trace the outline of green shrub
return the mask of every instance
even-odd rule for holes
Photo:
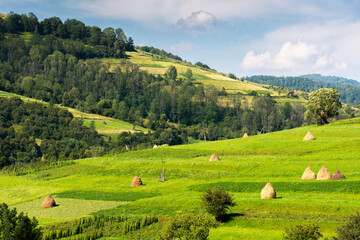
[[[223,220],[226,214],[227,209],[236,205],[231,196],[225,190],[216,187],[216,188],[206,190],[202,197],[202,202],[204,207],[206,211],[212,215],[219,221]]]
[[[195,239],[202,240],[207,238],[209,234],[210,228],[216,226],[216,220],[208,215],[201,214],[199,215],[191,214],[187,214],[185,215],[180,215],[174,218],[168,222],[160,233],[158,239],[164,240],[167,239]]]
[[[283,235],[283,239],[286,240],[315,240],[320,238],[323,236],[319,231],[319,226],[318,226],[314,224],[309,224],[311,225],[296,225],[290,228],[288,228],[285,230],[285,234]]]
[[[350,216],[350,217],[347,223],[343,226],[338,228],[337,232],[338,236],[338,238],[336,239],[343,240],[347,240],[360,239],[360,215],[359,213],[355,213],[357,214]]]

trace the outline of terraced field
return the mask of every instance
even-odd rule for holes
[[[320,230],[327,237],[334,236],[337,227],[342,225],[348,216],[360,210],[359,194],[360,174],[360,118],[331,123],[326,126],[310,126],[263,135],[251,136],[246,138],[158,148],[127,152],[99,158],[76,160],[75,164],[34,172],[20,176],[5,174],[0,175],[0,202],[4,202],[39,219],[41,225],[45,226],[88,215],[141,217],[146,216],[156,216],[163,222],[176,214],[187,213],[204,213],[200,198],[204,190],[216,186],[223,188],[232,194],[238,205],[230,209],[231,219],[210,231],[210,239],[280,239],[285,228],[300,223],[318,223]],[[310,180],[305,181],[300,179],[303,172],[309,164],[316,174],[324,164],[332,174],[338,169],[347,177],[343,180],[328,180],[324,181]],[[260,200],[260,192],[269,179],[277,192],[277,199],[267,200]],[[45,196],[50,193],[60,205],[51,209],[41,209],[40,205]],[[157,232],[151,228],[161,228],[161,222],[145,228],[142,239],[153,239]],[[140,176],[145,186],[130,188],[130,182],[135,175]],[[310,129],[317,140],[304,142],[302,139]],[[212,153],[217,153],[221,159],[217,162],[207,162]],[[156,181],[164,167],[166,183]],[[131,239],[121,236],[113,239]]]

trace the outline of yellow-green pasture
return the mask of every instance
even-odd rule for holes
[[[207,188],[220,187],[231,193],[238,205],[230,209],[230,220],[210,231],[210,239],[279,239],[286,228],[295,224],[316,223],[320,226],[320,230],[326,237],[335,236],[337,227],[341,226],[350,215],[360,210],[360,118],[335,122],[325,126],[309,126],[245,138],[141,150],[106,156],[99,158],[76,160],[75,164],[31,173],[20,176],[0,175],[0,201],[18,208],[32,216],[38,216],[41,224],[45,225],[73,217],[86,216],[90,214],[139,217],[153,215],[158,216],[164,221],[177,214],[186,213],[203,213],[200,197]],[[342,180],[301,180],[302,173],[309,165],[316,174],[324,164],[332,174],[338,169],[347,177]],[[73,202],[75,204],[61,204],[52,210],[56,213],[50,215],[35,213],[33,209],[39,209],[41,202],[50,192],[56,200]],[[269,179],[277,193],[277,199],[260,200],[260,192]],[[145,185],[131,189],[130,184],[135,175],[139,175]],[[302,139],[310,129],[317,140],[304,142]],[[216,153],[221,159],[217,162],[207,162],[212,153]],[[166,183],[156,181],[164,167]],[[99,201],[99,209],[91,208],[93,201]],[[69,213],[72,208],[77,212],[76,216]],[[89,201],[89,205],[82,202]]]

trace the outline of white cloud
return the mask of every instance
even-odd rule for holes
[[[308,73],[320,71],[325,71],[329,69],[342,70],[346,69],[346,63],[342,63],[334,62],[330,53],[325,49],[313,44],[309,44],[298,40],[298,43],[285,42],[277,53],[267,51],[263,53],[257,54],[253,51],[249,51],[243,59],[241,65],[242,68],[246,70],[270,70],[302,73],[300,72]]]
[[[217,23],[216,19],[214,15],[208,12],[202,10],[197,12],[192,13],[188,18],[182,19],[182,18],[177,21],[177,24],[181,29],[186,30],[196,30],[203,31],[208,29],[213,26]]]
[[[174,52],[176,53],[185,51],[193,48],[194,46],[191,42],[183,41],[178,44],[170,46],[170,51]]]
[[[337,75],[356,79],[360,80],[360,71],[358,70],[360,65],[360,59],[358,55],[360,51],[360,20],[355,20],[342,19],[338,20],[333,20],[320,23],[314,23],[300,24],[283,27],[270,32],[256,42],[252,42],[243,47],[247,49],[246,57],[242,59],[241,70],[249,75],[260,74],[292,75],[306,73],[316,72],[329,75]],[[288,49],[284,46],[284,42],[295,42],[299,38],[303,41],[302,44],[291,44]],[[261,69],[266,70],[261,72],[260,68],[256,68],[256,62],[268,66]],[[312,64],[301,63],[301,56],[305,57],[308,56],[307,62]],[[286,61],[281,68],[280,61],[281,57],[292,61]],[[294,64],[298,67],[292,68],[285,68],[285,64],[289,65]],[[296,54],[297,58],[292,58],[291,53]],[[287,59],[284,54],[288,54]]]

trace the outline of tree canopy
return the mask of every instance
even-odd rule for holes
[[[338,111],[342,106],[341,102],[339,101],[340,95],[336,90],[332,89],[320,89],[315,91],[310,94],[308,103],[306,105],[307,110],[305,113],[305,119],[309,121],[314,120],[319,125],[323,125],[329,123],[328,119],[334,116],[338,115]]]

